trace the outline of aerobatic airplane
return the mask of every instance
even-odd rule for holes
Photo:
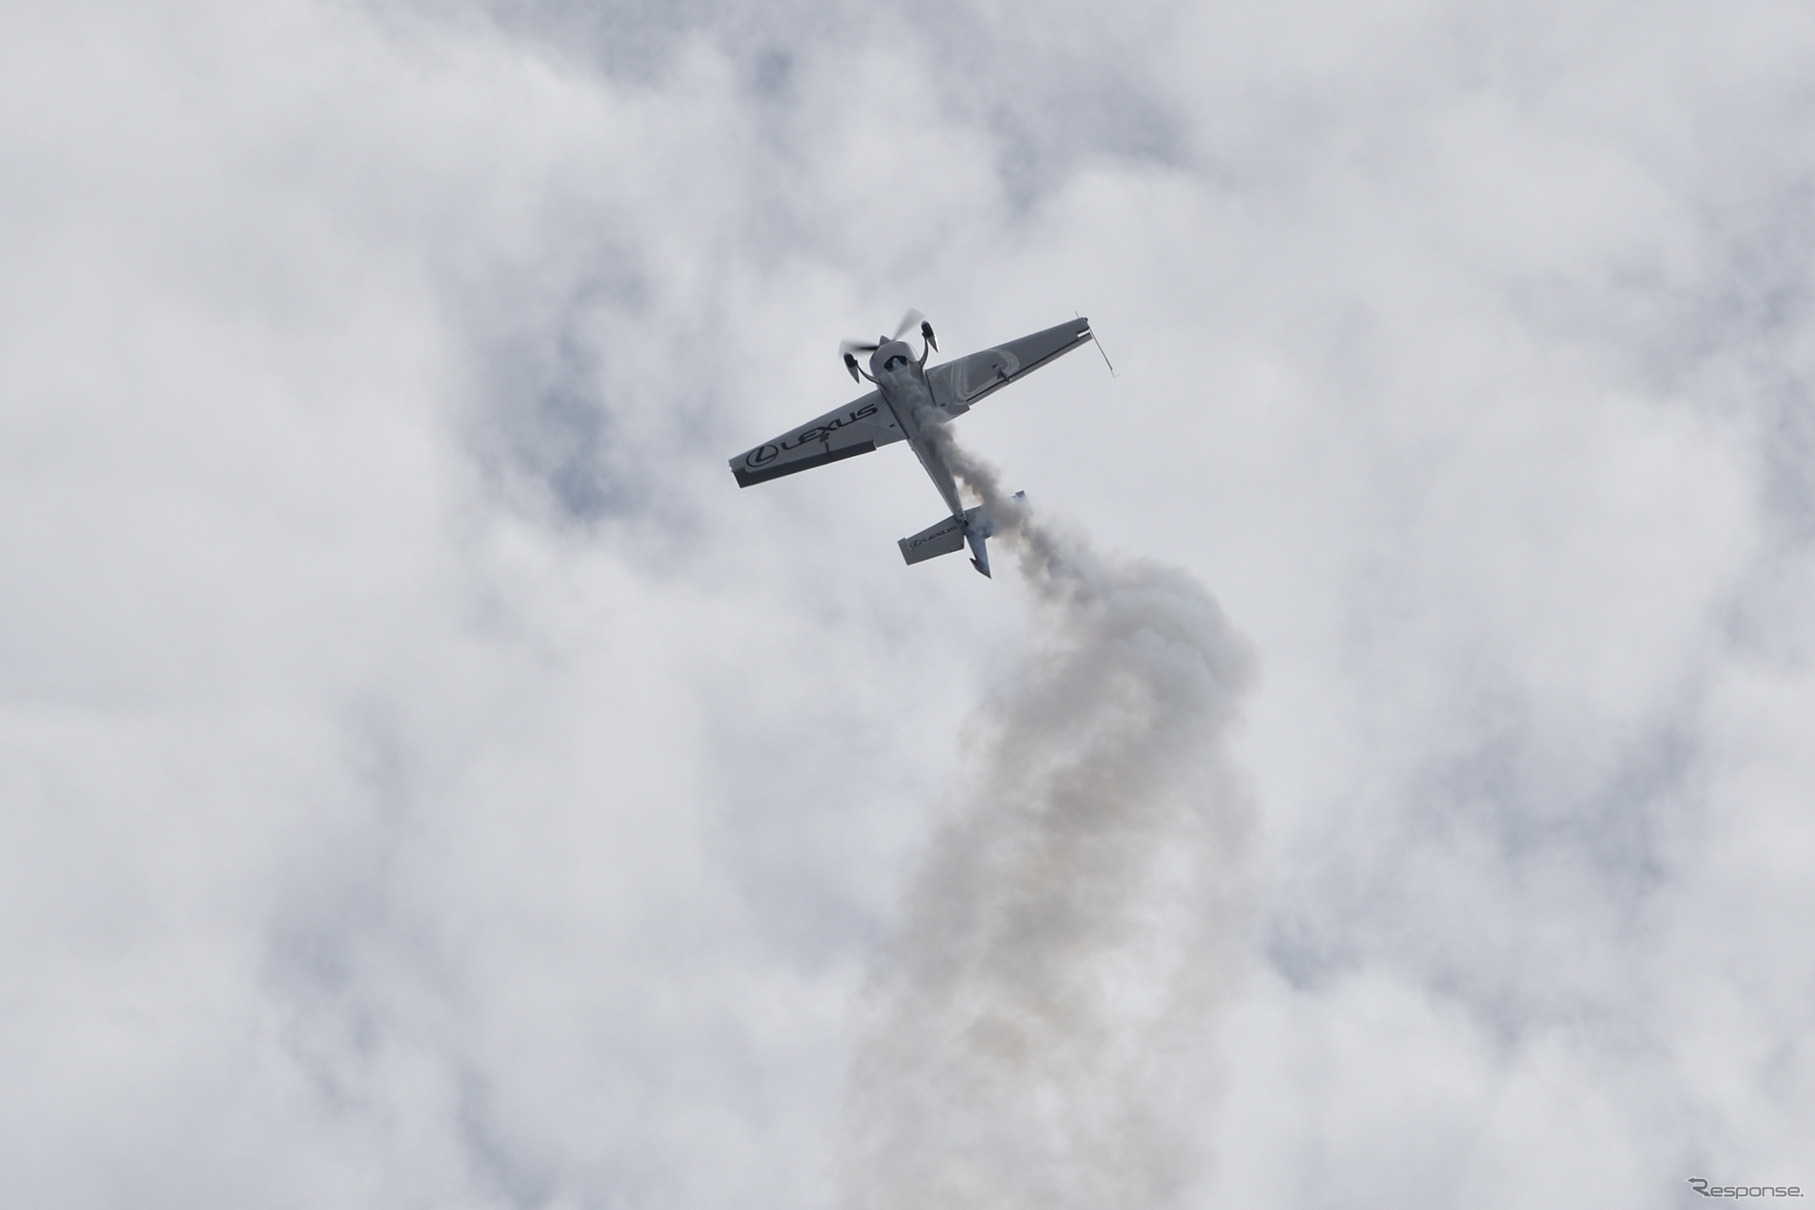
[[[910,311],[893,339],[880,338],[873,344],[844,343],[843,359],[854,380],[869,379],[876,389],[837,409],[729,460],[741,488],[864,453],[905,438],[950,510],[950,516],[897,544],[909,565],[970,546],[974,568],[987,577],[990,573],[985,542],[995,528],[982,507],[963,508],[951,471],[930,435],[932,428],[966,412],[976,401],[1093,338],[1087,319],[1080,318],[928,369],[925,364],[929,352],[937,349],[933,328],[916,312]],[[902,338],[917,320],[924,347],[918,359]],[[854,353],[870,352],[868,373],[861,371]]]

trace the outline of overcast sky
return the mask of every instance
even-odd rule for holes
[[[9,1],[0,23],[0,1198],[14,1207],[546,1207],[552,1210],[856,1210],[912,1204],[960,1159],[993,1206],[1700,1205],[1686,1182],[1815,1184],[1815,13],[1795,2],[1083,4],[486,0]],[[890,328],[913,305],[954,355],[1086,314],[1120,376],[1085,349],[986,401],[957,430],[1140,607],[1082,627],[999,558],[993,582],[955,558],[904,568],[894,541],[937,520],[942,505],[903,448],[739,491],[725,459],[852,397],[836,343]],[[915,1015],[939,962],[1006,970],[1021,952],[988,929],[1013,754],[1066,743],[1129,668],[1100,654],[1199,670],[1165,686],[1104,812],[1148,803],[1089,886],[1116,925],[1040,969],[1102,992],[1042,1044],[1075,1063],[1025,1096],[1000,1067],[917,1066],[942,1017]],[[1043,911],[1095,914],[1049,877]]]

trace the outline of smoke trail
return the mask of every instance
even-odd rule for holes
[[[1224,766],[1221,741],[1253,661],[1209,594],[1181,571],[1101,559],[1081,540],[1053,531],[1000,489],[995,472],[957,447],[944,425],[928,426],[959,481],[981,497],[1034,592],[1042,630],[1026,668],[974,719],[975,784],[939,832],[905,906],[903,922],[872,970],[867,1026],[854,1064],[842,1176],[847,1210],[1161,1207],[1187,1191],[1203,1157],[1199,1139],[1210,1097],[1209,1028],[1236,971],[1245,916],[1240,857],[1250,818]]]

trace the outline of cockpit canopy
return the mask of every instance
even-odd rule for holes
[[[916,360],[911,348],[905,341],[892,340],[880,344],[871,358],[871,370],[874,375],[893,374],[898,373]]]

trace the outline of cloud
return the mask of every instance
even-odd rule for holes
[[[15,1204],[832,1205],[849,1067],[872,1036],[857,1003],[949,869],[949,816],[1002,769],[961,753],[967,727],[1037,735],[1066,721],[1023,707],[1053,638],[1038,590],[941,564],[902,569],[892,540],[931,521],[936,499],[897,450],[740,493],[722,459],[847,397],[835,343],[921,307],[956,353],[1087,313],[1122,376],[1068,358],[961,420],[961,437],[1117,568],[1164,562],[1215,593],[1260,669],[1223,763],[1250,791],[1248,981],[1194,1024],[1220,1095],[1187,1104],[1154,1083],[1152,1133],[1130,1125],[1125,1085],[1082,1078],[1067,1110],[1204,1160],[1180,1197],[1297,1205],[1434,1200],[1536,1205],[1564,1186],[1609,1205],[1657,1205],[1687,1178],[1808,1180],[1808,842],[1809,554],[1808,15],[1797,6],[1223,8],[1017,9],[284,3],[244,10],[201,3],[12,7],[0,19],[0,426],[0,669],[0,949],[5,965],[0,1190]],[[1093,971],[1141,957],[1105,942]]]

